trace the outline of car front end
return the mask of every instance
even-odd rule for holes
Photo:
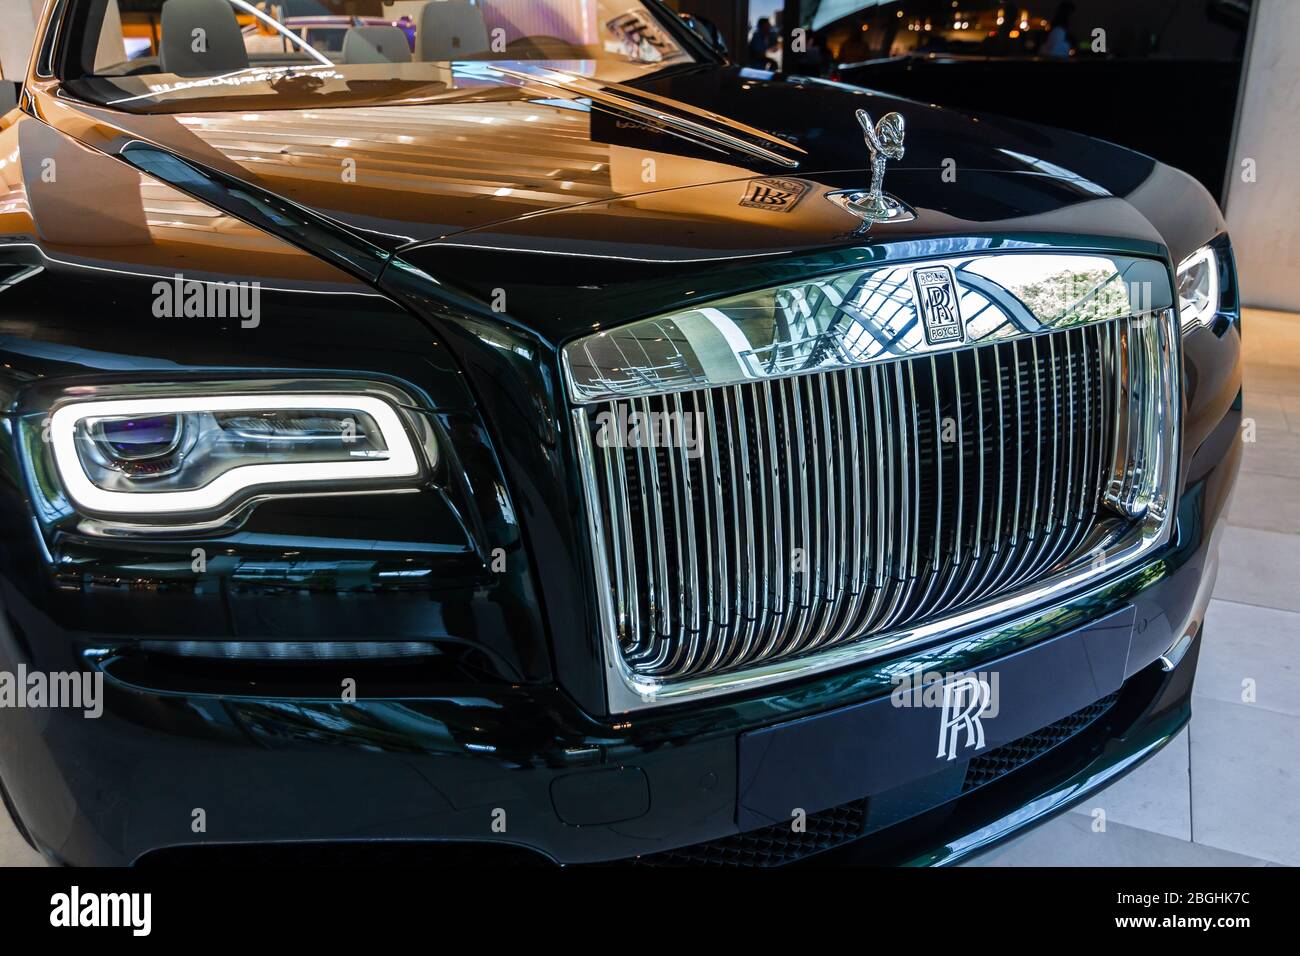
[[[6,410],[0,514],[0,666],[12,691],[0,709],[0,778],[11,817],[50,861],[81,865],[386,855],[435,861],[775,865],[815,859],[908,864],[954,864],[1082,801],[1153,755],[1185,725],[1222,520],[1241,456],[1241,321],[1231,245],[1214,201],[1186,174],[1097,140],[988,117],[970,117],[838,84],[732,68],[655,2],[570,34],[502,35],[449,2],[420,21],[410,62],[336,62],[307,49],[211,64],[164,39],[156,60],[104,65],[104,3],[70,0],[49,7],[19,108],[0,119],[0,153],[11,158],[0,202],[0,342]],[[173,30],[224,30],[226,0],[168,0]],[[442,26],[488,45],[461,61],[438,55]],[[58,683],[86,688],[79,706],[56,705]]]

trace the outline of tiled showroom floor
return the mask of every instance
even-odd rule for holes
[[[1300,865],[1300,315],[1251,310],[1243,321],[1246,364],[1245,415],[1256,422],[1256,441],[1245,445],[1243,468],[1231,507],[1222,545],[1220,574],[1205,626],[1189,728],[1147,764],[1084,805],[977,861],[981,865]],[[1105,832],[1093,832],[1094,809],[1105,809]],[[1255,702],[1243,703],[1243,680],[1255,681]]]
[[[1257,422],[1257,441],[1246,445],[1244,464],[1224,538],[1220,576],[1205,629],[1190,728],[1132,775],[1077,809],[977,861],[982,865],[1233,865],[1300,864],[1300,609],[1300,315],[1251,311],[1244,320],[1247,363],[1246,415]],[[0,866],[41,864],[0,812]],[[1092,811],[1099,806],[1107,812],[1105,832],[1094,832]],[[1242,681],[1255,680],[1256,702],[1242,702]]]

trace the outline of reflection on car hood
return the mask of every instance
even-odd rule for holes
[[[916,220],[868,225],[825,196],[836,191],[861,187],[858,172],[837,172],[708,184],[578,206],[477,228],[401,250],[399,254],[408,265],[477,301],[491,301],[496,289],[509,286],[511,311],[553,342],[602,328],[610,316],[622,319],[658,314],[723,295],[876,262],[989,251],[1022,252],[1051,249],[1102,249],[1144,256],[1162,256],[1165,239],[1143,211],[1148,202],[1175,202],[1186,177],[1156,175],[1132,200],[1095,192],[1073,181],[1038,175],[969,170],[961,174],[961,187],[934,188],[935,170],[892,170],[887,181],[893,192],[915,201]],[[753,202],[757,190],[780,191],[781,203]]]
[[[391,250],[537,214],[689,187],[766,177],[801,177],[846,170],[859,189],[869,184],[869,155],[854,111],[865,107],[874,117],[897,109],[907,120],[906,156],[892,166],[887,186],[912,206],[942,206],[971,171],[1018,172],[1062,180],[1095,197],[1126,194],[1151,172],[1153,160],[1083,137],[1007,121],[978,118],[838,84],[735,68],[701,67],[644,78],[627,85],[604,83],[547,64],[458,64],[447,83],[394,103],[282,108],[280,94],[203,96],[201,112],[138,113],[61,103],[96,120],[101,141],[126,133],[295,202]],[[900,170],[933,171],[934,175],[911,178],[905,195],[898,188]],[[302,102],[302,90],[284,93],[284,102]],[[325,103],[351,102],[331,94]]]

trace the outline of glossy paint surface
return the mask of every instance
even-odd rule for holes
[[[1236,470],[1241,325],[1232,316],[1182,341],[1185,403],[1178,521],[1173,543],[1149,564],[1003,630],[953,634],[906,657],[709,702],[630,716],[607,713],[594,591],[560,351],[580,335],[766,286],[876,264],[1013,251],[1065,251],[1153,257],[1166,268],[1225,230],[1202,187],[1155,161],[1078,136],[960,115],[855,89],[707,64],[594,96],[567,78],[476,77],[467,97],[388,106],[218,102],[192,112],[128,113],[85,102],[56,78],[29,77],[22,110],[0,118],[0,395],[7,415],[0,450],[0,668],[97,669],[106,674],[106,716],[89,727],[78,715],[7,712],[0,776],[25,827],[58,859],[126,863],[150,849],[193,842],[184,806],[229,807],[211,842],[361,838],[494,840],[484,816],[501,805],[519,822],[508,838],[562,861],[613,859],[735,832],[735,738],[743,731],[884,694],[898,668],[965,669],[1131,604],[1138,608],[1131,678],[1177,639],[1213,559],[1213,535]],[[281,499],[257,504],[238,526],[202,536],[103,536],[74,513],[36,514],[32,481],[42,419],[74,389],[240,378],[277,388],[319,377],[377,380],[407,392],[446,452],[429,480],[403,494]],[[406,665],[327,667],[218,664],[141,651],[140,640],[426,641],[438,652]],[[885,188],[917,210],[915,222],[861,228],[823,193],[866,186],[868,157],[853,110],[903,111],[908,121],[908,158],[887,173]],[[575,770],[639,766],[650,783],[650,811],[631,823],[575,829],[556,818],[550,784]],[[176,276],[261,283],[261,321],[155,317],[153,285]],[[648,103],[742,141],[735,149],[639,117],[619,100]],[[756,180],[793,182],[800,199],[782,212],[744,204]],[[362,689],[355,704],[338,701],[339,679],[353,675]],[[357,157],[357,182],[346,185],[336,174],[345,157]],[[760,157],[754,146],[798,161],[797,169]],[[204,574],[191,570],[194,547],[210,555]],[[655,160],[656,182],[641,180],[644,158]],[[957,182],[943,180],[945,158],[956,159]],[[1154,734],[1137,709],[1132,732]]]
[[[1122,196],[1143,180],[1155,163],[1136,154],[1116,165],[1114,149],[1066,132],[1044,137],[1028,125],[965,116],[849,87],[710,66],[676,69],[592,99],[592,81],[574,72],[525,63],[492,65],[449,64],[445,92],[398,105],[358,106],[324,101],[320,110],[294,107],[273,90],[248,102],[236,95],[204,101],[204,112],[132,113],[91,105],[75,106],[84,135],[108,143],[124,134],[152,143],[322,212],[375,241],[393,248],[539,212],[766,175],[802,176],[869,169],[869,158],[854,111],[864,107],[875,115],[897,109],[908,118],[907,155],[893,169],[940,173],[948,162],[961,172],[1046,174],[1072,181],[1076,189]],[[731,147],[674,123],[656,123],[641,111],[650,102],[671,117],[726,136]],[[71,104],[37,95],[38,112],[55,125]],[[342,156],[356,161],[356,182],[346,182],[337,173]],[[654,159],[653,178],[647,178],[646,158]]]

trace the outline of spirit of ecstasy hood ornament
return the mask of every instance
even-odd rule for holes
[[[915,218],[915,212],[893,197],[883,193],[883,182],[887,160],[898,160],[904,157],[905,120],[897,111],[886,114],[875,124],[866,110],[858,109],[856,115],[863,129],[866,143],[871,152],[872,176],[870,191],[845,191],[828,194],[828,198],[863,220],[866,226],[876,222],[905,222]]]
[[[883,116],[878,124],[873,125],[870,115],[864,110],[860,109],[855,113],[864,130],[866,143],[872,154],[872,179],[870,200],[883,210],[885,201],[882,191],[883,178],[887,159],[900,160],[904,157],[905,122],[903,116],[895,111]]]

